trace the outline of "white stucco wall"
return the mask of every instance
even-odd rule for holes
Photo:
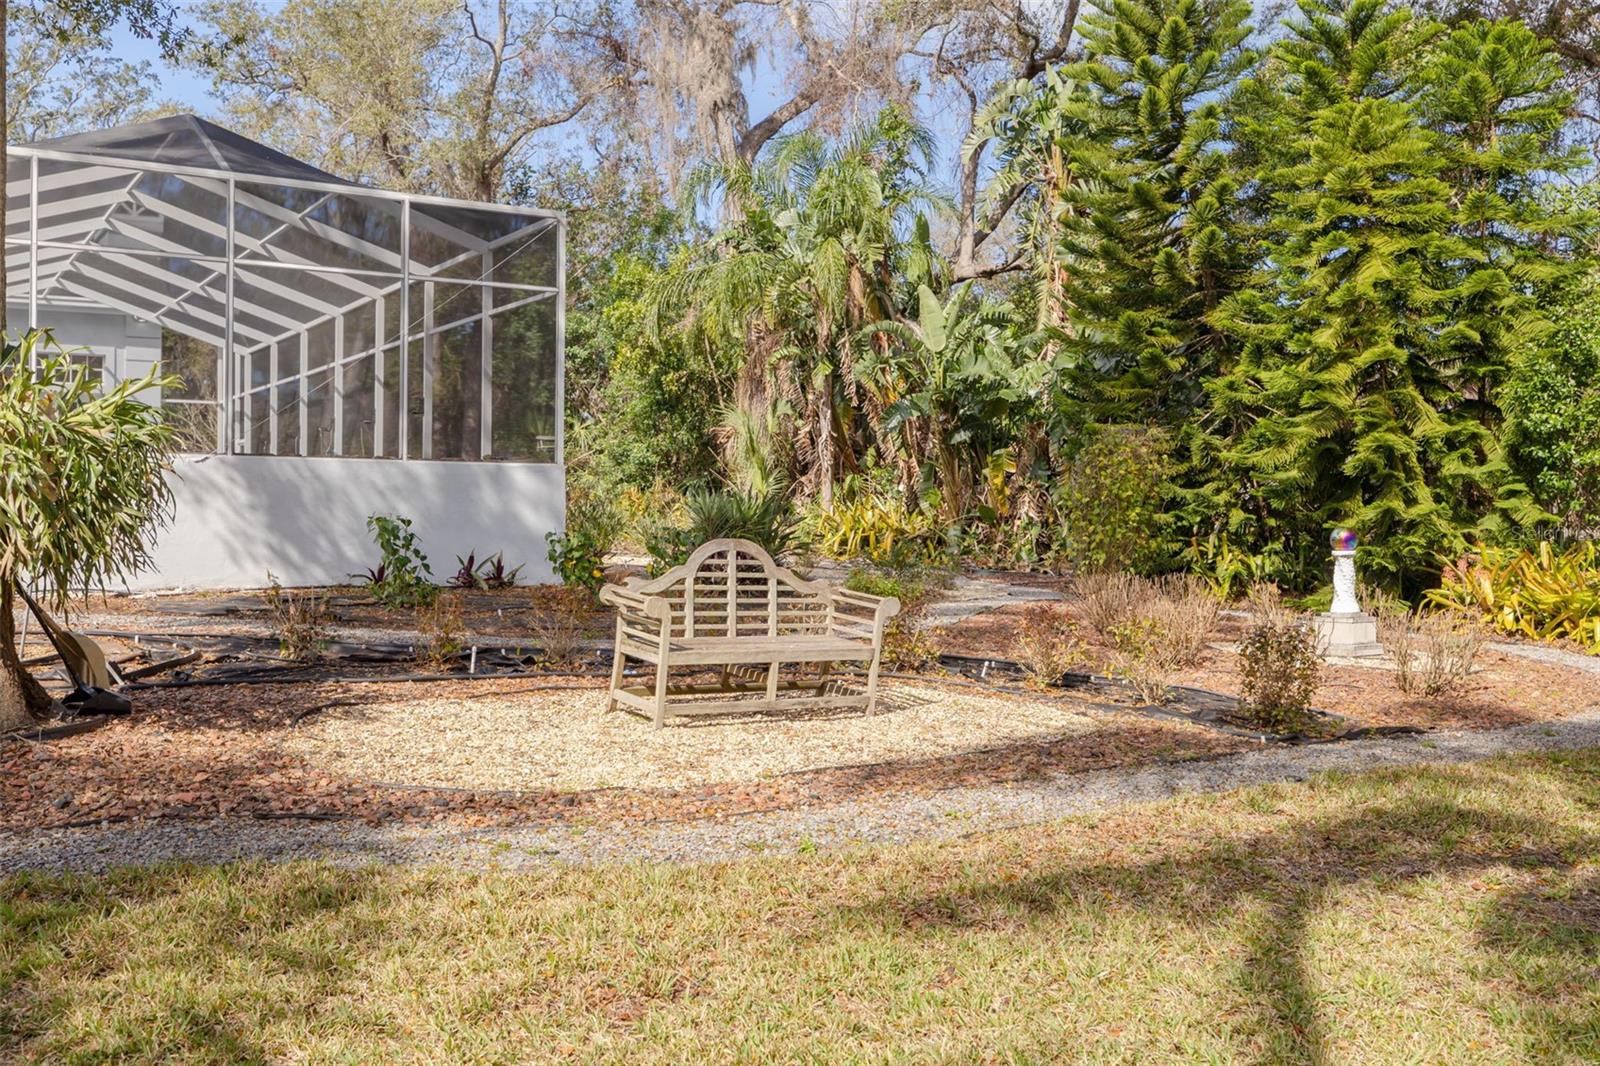
[[[159,534],[154,554],[156,567],[129,580],[131,589],[261,587],[269,570],[285,585],[341,584],[379,561],[365,519],[376,512],[410,517],[438,581],[447,581],[456,571],[455,557],[476,550],[480,559],[501,550],[508,566],[525,564],[519,580],[529,583],[553,580],[544,534],[564,528],[565,479],[562,465],[498,463],[221,455],[180,457],[171,479],[177,506],[173,523]]]

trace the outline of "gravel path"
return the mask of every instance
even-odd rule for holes
[[[1267,748],[1210,760],[1063,776],[1008,786],[960,787],[928,795],[885,796],[827,806],[688,823],[631,826],[456,830],[433,827],[375,827],[352,823],[253,822],[240,820],[135,824],[0,837],[0,873],[26,869],[98,871],[111,867],[181,860],[211,862],[253,858],[281,861],[313,857],[356,867],[374,862],[481,868],[506,868],[645,859],[663,861],[714,861],[760,853],[881,842],[948,839],[982,831],[1021,826],[1184,794],[1214,792],[1270,782],[1297,781],[1322,770],[1362,770],[1388,766],[1459,763],[1504,754],[1600,746],[1600,711],[1560,721],[1478,732],[1447,732],[1290,748]]]

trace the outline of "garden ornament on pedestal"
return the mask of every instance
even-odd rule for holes
[[[1384,652],[1377,638],[1377,626],[1375,618],[1361,610],[1356,594],[1355,558],[1358,544],[1354,531],[1341,528],[1334,531],[1330,539],[1334,564],[1333,573],[1333,600],[1329,611],[1318,615],[1315,620],[1318,652],[1323,656],[1331,658],[1379,656]]]

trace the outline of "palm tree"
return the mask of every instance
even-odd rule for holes
[[[153,374],[103,390],[87,370],[53,345],[47,333],[32,332],[0,350],[0,496],[0,670],[0,731],[26,725],[50,712],[50,698],[20,662],[14,634],[14,588],[25,576],[45,587],[42,593],[58,611],[66,609],[68,590],[120,579],[148,563],[150,535],[168,516],[172,497],[165,478],[175,432],[156,409],[136,399],[145,390],[176,385],[177,379]]]
[[[916,316],[870,323],[862,331],[868,353],[855,366],[856,378],[886,414],[877,428],[880,443],[891,446],[902,456],[902,484],[911,505],[921,484],[931,482],[942,486],[943,519],[952,523],[971,511],[972,493],[985,481],[994,518],[1003,517],[1005,485],[997,483],[1016,471],[1014,441],[1020,428],[1018,413],[1030,412],[1048,371],[1046,365],[1030,355],[1039,347],[1042,334],[1017,335],[1015,308],[981,298],[967,282],[953,287],[942,302],[927,285],[919,286]]]
[[[806,468],[800,480],[829,508],[840,463],[838,442],[853,435],[853,410],[841,400],[856,399],[853,370],[862,325],[896,315],[895,295],[918,283],[937,280],[942,270],[930,243],[926,212],[948,208],[926,179],[934,145],[929,133],[892,107],[833,142],[807,131],[778,140],[755,165],[736,164],[704,171],[696,186],[708,199],[719,195],[737,205],[737,216],[700,255],[674,266],[652,294],[658,328],[667,323],[702,331],[745,347],[747,355],[734,403],[752,419],[765,419],[771,407],[795,419],[795,455]]]

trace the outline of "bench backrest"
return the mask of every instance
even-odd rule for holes
[[[765,550],[751,541],[730,538],[711,541],[696,549],[685,563],[652,580],[633,586],[637,592],[666,599],[671,609],[671,637],[760,637],[828,632],[833,602],[827,585],[808,581],[779,566]]]

